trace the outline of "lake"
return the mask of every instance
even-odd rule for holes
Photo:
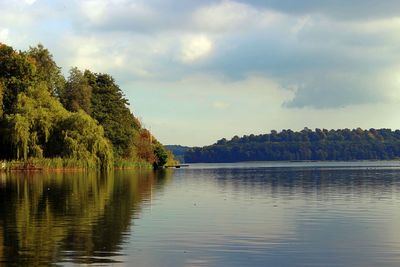
[[[157,171],[119,171],[103,174],[94,172],[82,173],[0,173],[0,266],[12,265],[19,266],[49,265],[72,266],[84,264],[100,266],[135,266],[146,267],[169,266],[173,267],[220,266],[400,266],[400,162],[395,161],[369,162],[257,162],[230,164],[193,164],[186,168]]]

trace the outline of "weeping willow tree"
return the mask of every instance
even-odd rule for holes
[[[13,147],[15,152],[15,158],[26,160],[31,157],[33,158],[52,157],[60,157],[81,160],[87,163],[87,167],[92,167],[99,166],[103,168],[108,168],[112,166],[113,159],[112,152],[112,148],[108,140],[104,136],[104,132],[102,128],[97,122],[84,112],[80,111],[75,113],[69,112],[51,95],[43,83],[34,88],[30,88],[26,93],[19,94],[16,106],[16,112],[10,115],[6,115],[6,120],[8,128],[10,143]]]
[[[113,156],[112,145],[104,136],[104,131],[102,127],[98,125],[99,124],[82,110],[76,113],[72,113],[57,125],[58,129],[56,132],[62,140],[61,143],[61,156],[66,157],[81,159],[88,163],[88,167],[95,166],[99,166],[104,169],[111,168],[113,165]]]
[[[11,47],[0,43],[0,159],[15,159],[25,161],[30,160],[54,158],[71,159],[68,163],[64,162],[62,166],[68,165],[75,160],[80,161],[79,166],[95,167],[108,168],[113,166],[114,160],[141,163],[156,167],[163,167],[170,157],[162,145],[145,129],[141,125],[139,121],[130,111],[129,104],[122,91],[110,75],[93,73],[87,70],[83,72],[76,68],[72,68],[67,81],[62,75],[50,52],[41,45],[30,48],[27,52],[17,51]]]
[[[14,146],[16,155],[15,155],[17,159],[27,159],[28,155],[28,144],[30,136],[29,129],[29,123],[27,119],[19,114],[14,114],[16,115],[11,115],[6,118],[10,128],[9,129],[10,134],[9,137],[12,145]]]
[[[68,116],[68,113],[56,99],[51,96],[44,84],[39,84],[37,87],[31,88],[25,93],[20,93],[18,96],[16,106],[15,113],[6,115],[6,121],[8,126],[10,142],[14,148],[16,158],[25,160],[30,157],[42,158],[51,134],[54,127],[59,121]]]

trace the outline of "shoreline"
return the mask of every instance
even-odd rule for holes
[[[113,166],[105,169],[100,167],[101,165],[89,162],[81,161],[70,159],[55,158],[53,159],[46,158],[44,159],[31,159],[27,161],[14,161],[16,160],[8,161],[0,161],[0,172],[45,172],[49,171],[54,172],[79,172],[91,170],[95,170],[100,171],[108,169],[108,170],[151,169],[153,168],[152,164],[145,162],[133,162],[125,161],[122,163],[119,161],[115,161]]]

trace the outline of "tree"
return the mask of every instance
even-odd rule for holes
[[[92,107],[91,109],[92,88],[89,84],[88,80],[80,70],[75,67],[70,70],[68,79],[66,83],[65,90],[61,98],[63,103],[67,110],[74,112],[79,111],[80,109],[84,110],[87,114],[91,114]]]
[[[67,114],[59,102],[51,96],[44,84],[29,89],[26,93],[22,93],[18,95],[15,113],[6,115],[6,119],[8,128],[10,144],[15,147],[15,157],[18,159],[22,158],[26,160],[28,156],[40,158],[43,156],[46,144],[48,141],[55,123],[63,117],[68,115]]]
[[[61,68],[57,66],[55,62],[51,53],[45,48],[44,48],[42,44],[39,44],[35,47],[30,47],[27,54],[30,58],[34,59],[34,63],[36,67],[36,81],[41,82],[45,82],[48,89],[53,96],[59,96],[63,94],[65,85],[65,79],[61,72]]]
[[[4,92],[5,88],[4,90],[4,86],[3,82],[0,81],[0,121],[3,115],[3,98]]]
[[[135,132],[134,139],[134,145],[136,150],[137,156],[140,160],[146,161],[152,163],[156,162],[156,157],[154,153],[154,148],[152,144],[152,140],[151,134],[148,130],[144,129],[141,129],[137,132]]]
[[[170,157],[163,147],[147,130],[142,128],[139,122],[129,109],[129,104],[122,91],[109,74],[98,74],[88,71],[82,72],[76,68],[72,68],[66,82],[60,70],[49,51],[40,45],[31,48],[26,52],[16,51],[9,46],[0,43],[0,159],[10,159],[27,160],[31,158],[46,158],[61,157],[68,160],[60,162],[83,162],[89,166],[100,166],[106,168],[112,166],[114,157],[134,161],[144,161],[162,167]]]
[[[36,67],[33,60],[23,53],[15,51],[13,48],[6,45],[0,43],[0,83],[2,83],[4,91],[3,94],[3,112],[8,113],[12,113],[16,103],[18,94],[22,92],[26,92],[35,82]]]
[[[113,167],[113,157],[112,146],[106,138],[104,138],[104,131],[102,127],[86,113],[81,110],[81,111],[71,114],[62,121],[60,123],[57,127],[59,129],[55,132],[61,135],[61,149],[60,153],[62,157],[71,158],[82,160],[93,166],[99,166],[103,169],[107,169]]]
[[[155,162],[154,160],[153,167],[156,168],[160,168],[164,166],[167,162],[168,158],[168,154],[164,147],[159,143],[157,142],[154,146],[154,153],[156,157]]]
[[[103,128],[92,118],[83,111],[75,113],[68,112],[55,97],[51,96],[45,84],[43,83],[31,88],[25,93],[19,93],[15,113],[6,115],[6,126],[8,142],[8,146],[12,147],[13,154],[13,158],[26,160],[31,157],[35,158],[48,157],[59,157],[75,159],[83,161],[87,163],[88,167],[93,167],[98,166],[103,168],[107,168],[111,167],[113,162],[112,147],[108,140],[104,136]]]
[[[91,102],[92,106],[92,117],[96,119],[103,127],[105,132],[105,136],[112,142],[114,148],[115,156],[118,157],[126,158],[131,156],[133,140],[141,127],[139,122],[130,111],[128,102],[121,90],[110,75],[92,73],[89,71],[85,71],[85,76],[93,90]]]
[[[400,158],[400,131],[391,131],[390,129],[368,130],[363,130],[359,128],[351,130],[350,129],[336,130],[317,129],[314,131],[307,128],[299,132],[293,132],[285,129],[281,132],[271,131],[271,134],[267,134],[250,137],[252,136],[235,137],[228,141],[224,142],[219,141],[213,145],[200,148],[195,148],[187,150],[184,157],[186,162],[230,162],[254,160],[352,160],[379,159],[393,159]]]

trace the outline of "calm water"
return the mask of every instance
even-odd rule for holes
[[[196,164],[186,168],[160,172],[144,171],[118,171],[109,174],[85,173],[44,173],[26,174],[22,173],[0,174],[0,266],[13,265],[17,266],[54,265],[71,266],[87,264],[98,265],[154,267],[161,266],[186,267],[205,266],[400,266],[400,162],[302,163],[298,162],[286,163],[215,164]]]

